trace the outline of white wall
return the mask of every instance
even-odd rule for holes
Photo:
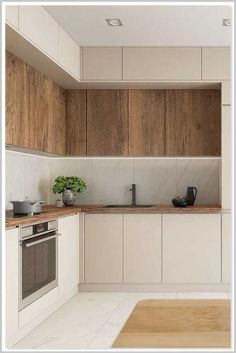
[[[217,204],[220,202],[219,191],[220,159],[144,159],[139,159],[129,158],[125,159],[113,158],[94,159],[80,158],[49,158],[8,151],[6,153],[6,209],[11,209],[12,205],[8,201],[24,199],[26,195],[33,199],[44,200],[48,203],[54,203],[59,196],[53,194],[52,187],[57,176],[61,175],[70,176],[78,176],[84,179],[87,184],[87,190],[83,193],[78,195],[77,203],[84,204],[127,204],[131,203],[131,193],[127,190],[132,183],[137,183],[137,203],[142,204],[170,204],[173,197],[177,195],[185,196],[187,186],[195,186],[199,189],[196,204]]]

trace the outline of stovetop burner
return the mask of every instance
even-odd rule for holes
[[[40,213],[34,213],[33,215],[31,214],[14,214],[12,210],[7,210],[6,213],[6,218],[20,218],[34,216],[38,215],[42,213],[44,213],[47,211],[43,211]]]

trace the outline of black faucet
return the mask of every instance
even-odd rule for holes
[[[132,206],[136,206],[136,184],[132,184],[130,188],[129,187],[129,191],[132,191]]]

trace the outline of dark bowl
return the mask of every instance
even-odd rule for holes
[[[172,199],[172,204],[176,207],[187,207],[188,204],[186,199],[184,198],[182,199]]]

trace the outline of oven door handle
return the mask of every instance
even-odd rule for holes
[[[56,234],[56,235],[44,238],[44,239],[39,240],[31,242],[26,244],[25,246],[28,247],[35,246],[33,245],[39,244],[46,241],[57,238],[62,235],[60,234]]]

